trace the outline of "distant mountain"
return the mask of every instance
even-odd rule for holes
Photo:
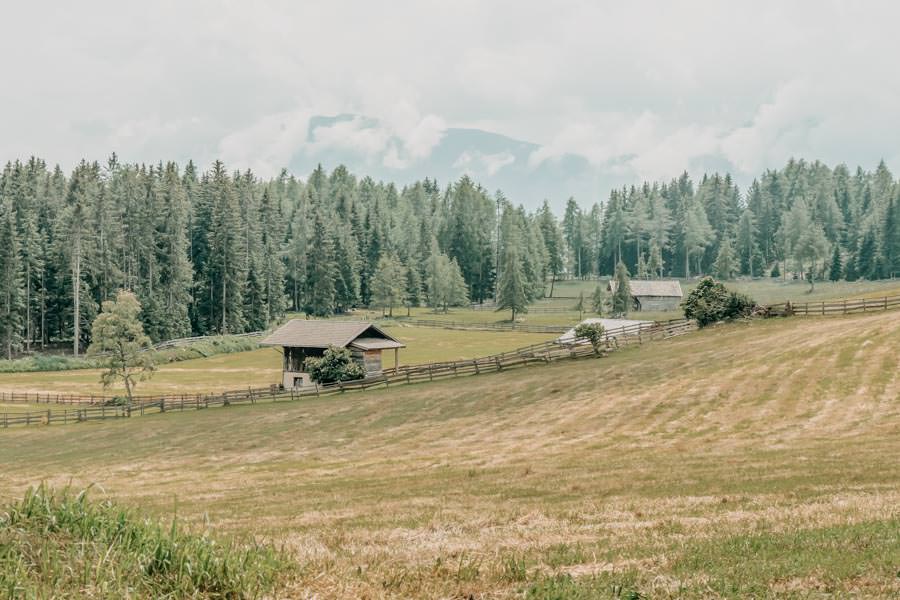
[[[499,189],[513,202],[534,208],[547,198],[556,209],[561,208],[569,196],[574,196],[584,207],[601,200],[611,184],[607,177],[601,184],[600,177],[585,158],[571,154],[533,164],[529,161],[539,145],[478,129],[448,128],[426,156],[421,158],[405,158],[402,140],[385,135],[377,120],[355,115],[345,114],[331,117],[319,116],[310,118],[306,142],[293,156],[288,166],[293,173],[306,175],[319,163],[329,170],[342,163],[359,176],[367,175],[402,185],[427,177],[435,179],[443,186],[466,173],[492,193]]]

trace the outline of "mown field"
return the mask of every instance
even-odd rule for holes
[[[891,312],[850,317],[777,319],[724,326],[616,353],[606,358],[557,363],[477,377],[277,405],[242,406],[105,423],[0,431],[0,500],[20,496],[24,488],[44,480],[55,484],[98,485],[95,491],[162,517],[177,513],[182,524],[226,534],[249,534],[284,545],[296,568],[279,597],[354,598],[596,598],[837,597],[896,598],[900,590],[900,317]]]
[[[186,394],[260,387],[281,381],[281,349],[264,348],[252,351],[232,353],[162,365],[152,378],[138,384],[137,394]],[[466,331],[400,326],[392,326],[387,330],[408,345],[400,351],[400,364],[420,363],[470,358],[497,353],[541,342],[556,337],[551,334],[533,334],[516,332]],[[115,387],[104,390],[99,381],[100,369],[81,369],[65,371],[13,373],[0,373],[0,391],[111,395],[125,392],[123,387]],[[384,354],[384,367],[391,368],[394,364],[393,351]],[[22,410],[20,403],[15,410]]]

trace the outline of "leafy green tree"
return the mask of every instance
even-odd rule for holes
[[[632,305],[632,297],[630,283],[630,277],[627,268],[624,263],[620,261],[617,265],[614,278],[615,284],[612,299],[612,313],[616,316],[626,316],[630,310]]]
[[[104,389],[121,380],[125,386],[129,405],[133,399],[133,393],[138,381],[150,377],[155,369],[152,352],[147,352],[151,345],[150,338],[145,334],[139,317],[141,306],[134,294],[128,291],[121,290],[114,301],[103,302],[102,310],[92,325],[92,343],[88,350],[89,354],[97,356],[107,356],[107,370],[100,375]]]
[[[342,381],[348,381],[361,379],[365,377],[365,370],[359,363],[353,360],[352,355],[349,349],[330,346],[321,358],[307,358],[305,363],[312,380],[321,384],[327,384]]]
[[[578,301],[572,309],[579,312],[579,320],[582,320],[584,317],[585,306],[584,297],[584,293],[585,292],[581,291],[578,297]]]
[[[697,320],[700,327],[704,327],[710,324],[725,320],[748,316],[757,305],[752,299],[744,295],[727,290],[723,284],[710,277],[704,277],[682,303],[685,318]]]
[[[402,304],[406,300],[407,270],[395,255],[383,255],[379,261],[377,269],[372,280],[372,302],[377,306],[381,307],[383,312],[386,307],[389,311],[389,316],[393,317],[393,306]]]
[[[462,306],[468,303],[467,288],[460,269],[456,262],[435,248],[431,253],[426,270],[426,283],[429,306],[435,309],[441,309],[444,313],[448,312],[450,306]]]
[[[589,341],[592,347],[595,356],[600,356],[605,342],[605,329],[601,323],[583,323],[576,326],[575,332],[576,339],[584,339]]]

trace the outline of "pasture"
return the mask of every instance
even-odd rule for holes
[[[900,455],[900,324],[896,312],[844,317],[777,319],[724,326],[615,353],[604,359],[586,359],[469,378],[287,404],[247,406],[96,424],[0,431],[0,500],[18,497],[26,487],[40,482],[90,484],[117,500],[164,517],[177,513],[181,523],[226,534],[251,535],[283,545],[297,566],[281,596],[350,597],[570,598],[625,597],[635,592],[653,598],[827,596],[896,597],[900,592],[900,465],[893,458]]]
[[[737,280],[724,282],[728,288],[749,295],[761,304],[774,304],[786,301],[797,302],[818,302],[840,298],[870,298],[900,295],[900,280],[842,282],[817,282],[813,293],[809,293],[809,284],[801,281],[785,281],[759,278],[752,280]],[[591,295],[598,284],[605,286],[607,281],[585,280],[571,280],[555,283],[554,298],[542,299],[531,305],[528,312],[519,317],[519,322],[531,325],[555,325],[576,323],[579,319],[579,312],[574,309],[579,293],[585,293],[585,317],[591,316]],[[409,310],[411,319],[450,321],[473,324],[509,322],[509,311],[496,311],[491,309],[473,310],[466,308],[451,308],[448,313],[436,312],[428,308],[420,307]],[[681,311],[648,312],[632,312],[629,317],[650,320],[665,320],[682,317]],[[686,296],[698,283],[699,279],[681,280],[682,290]],[[381,316],[382,310],[355,310],[357,315],[375,319]],[[395,308],[394,315],[401,320],[407,316],[406,308]]]
[[[231,353],[161,365],[152,378],[138,384],[137,394],[164,394],[176,395],[243,389],[250,387],[263,387],[281,380],[281,350],[273,348],[263,348],[252,351]],[[466,331],[404,326],[391,326],[388,331],[409,346],[399,352],[401,364],[409,364],[464,359],[493,354],[541,342],[556,337],[552,334],[538,334],[509,331]],[[99,382],[100,371],[98,368],[47,372],[0,373],[0,391],[31,392],[90,395],[112,395],[123,392],[125,388],[115,387],[105,390]],[[384,367],[391,368],[394,364],[393,351],[384,354]],[[16,410],[22,410],[23,404],[16,404]]]

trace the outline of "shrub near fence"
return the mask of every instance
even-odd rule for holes
[[[4,399],[33,402],[43,399],[62,398],[73,404],[93,402],[93,406],[22,413],[0,413],[0,428],[16,425],[62,424],[93,420],[117,419],[166,412],[194,411],[214,407],[245,403],[291,401],[303,398],[327,396],[351,391],[408,384],[446,378],[495,372],[533,364],[544,364],[559,360],[594,356],[593,347],[583,339],[567,345],[549,341],[502,353],[474,359],[404,366],[376,377],[330,384],[302,390],[283,390],[277,385],[218,393],[176,396],[138,396],[130,406],[107,406],[103,404],[119,398],[15,394],[5,394]],[[681,335],[696,329],[696,323],[684,319],[650,324],[643,323],[606,332],[604,339],[606,350],[610,352],[629,346],[642,344],[647,341]]]

